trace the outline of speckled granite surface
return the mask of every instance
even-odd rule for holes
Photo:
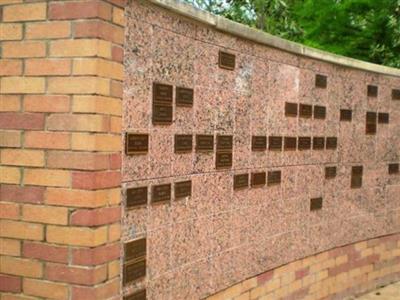
[[[192,180],[192,196],[167,203],[150,204],[125,211],[123,222],[123,242],[140,237],[147,237],[147,274],[145,278],[122,288],[125,294],[143,286],[147,287],[148,299],[199,299],[249,277],[294,260],[341,245],[381,235],[400,231],[400,175],[388,175],[388,162],[399,162],[400,148],[400,101],[391,101],[391,89],[400,87],[400,79],[337,66],[294,55],[221,33],[146,3],[135,1],[127,8],[127,24],[125,48],[124,116],[123,131],[150,134],[149,151],[146,155],[123,156],[123,189]],[[174,154],[174,134],[216,134],[233,135],[233,168],[226,170],[215,170],[215,152]],[[174,107],[172,125],[152,125],[152,82],[158,82],[194,89],[194,107]],[[251,139],[252,135],[279,136],[334,136],[338,138],[338,150],[275,151],[251,152]],[[233,174],[282,170],[282,184],[233,191]],[[290,102],[326,106],[326,120],[285,117],[285,102]],[[365,115],[367,111],[389,112],[390,124],[378,124],[377,135],[365,135]],[[218,68],[218,50],[236,54],[236,67],[234,71]],[[363,185],[362,189],[350,189],[351,165],[364,165]],[[323,210],[310,212],[310,198],[323,197]],[[339,122],[340,109],[353,109],[352,122]],[[327,89],[315,88],[315,74],[327,75]],[[325,166],[337,166],[337,178],[325,180]],[[379,86],[378,98],[367,97],[367,83]]]

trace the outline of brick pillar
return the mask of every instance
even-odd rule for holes
[[[0,115],[0,181],[1,185],[0,220],[0,292],[2,300],[19,300],[40,298],[59,299],[106,299],[119,298],[120,284],[120,211],[121,111],[123,68],[124,14],[124,1],[114,0],[57,1],[1,0],[0,5],[0,43],[1,49],[0,72],[0,92],[1,96]]]

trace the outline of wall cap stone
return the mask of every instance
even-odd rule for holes
[[[226,18],[212,14],[194,7],[192,5],[181,2],[177,0],[146,0],[149,2],[178,14],[194,20],[212,27],[218,30],[249,40],[295,54],[347,67],[393,76],[400,77],[400,69],[385,66],[371,63],[343,56],[338,55],[306,46],[301,44],[289,41],[262,31],[250,27],[230,20]]]

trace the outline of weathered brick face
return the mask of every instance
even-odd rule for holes
[[[0,45],[2,55],[0,61],[0,163],[0,202],[0,297],[5,300],[46,298],[71,300],[119,298],[119,259],[120,255],[119,234],[120,210],[120,144],[121,98],[115,91],[115,87],[123,79],[122,52],[124,33],[124,2],[98,0],[42,1],[2,0],[0,4]]]

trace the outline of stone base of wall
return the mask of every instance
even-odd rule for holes
[[[238,300],[244,300],[255,299],[259,300],[274,299],[296,300],[303,299],[322,299],[326,300],[341,299],[351,296],[362,294],[381,286],[400,280],[400,234],[391,235],[360,242],[334,249],[290,263],[241,282],[206,299],[211,300],[223,299]]]

